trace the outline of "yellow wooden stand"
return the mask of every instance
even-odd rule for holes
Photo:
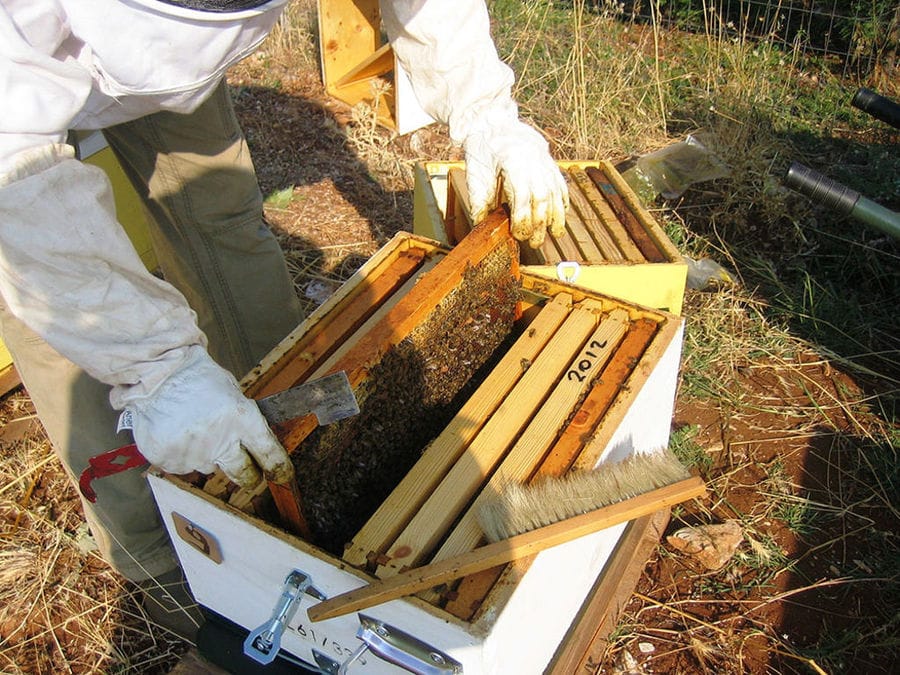
[[[4,395],[16,387],[20,384],[20,379],[12,361],[12,357],[2,342],[0,342],[0,396]]]
[[[402,134],[413,131],[434,121],[419,105],[413,94],[409,80],[382,33],[378,0],[318,0],[318,23],[322,77],[327,93],[353,107],[361,102],[374,105],[379,123]]]

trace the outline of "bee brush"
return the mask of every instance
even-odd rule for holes
[[[312,606],[306,611],[310,620],[317,621],[336,617],[419,592],[468,575],[538,553],[543,550],[627,521],[643,516],[705,494],[705,485],[700,478],[691,476],[668,449],[647,453],[639,453],[619,463],[601,465],[591,471],[577,472],[557,478],[548,477],[528,486],[510,486],[482,509],[479,519],[487,536],[492,542],[471,551],[405,571],[385,580],[376,580],[366,586],[341,594]]]
[[[647,453],[636,453],[621,462],[602,464],[590,471],[574,471],[558,476],[541,476],[529,484],[510,483],[499,493],[485,500],[479,511],[478,521],[488,541],[496,542],[566,520],[582,514],[649,493],[656,489],[690,479],[690,474],[669,449]]]

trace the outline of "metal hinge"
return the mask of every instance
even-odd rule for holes
[[[413,636],[383,622],[359,613],[360,626],[356,636],[364,642],[339,669],[339,675],[345,675],[350,665],[368,651],[384,660],[397,665],[411,672],[421,675],[458,675],[463,672],[462,665],[447,655]]]

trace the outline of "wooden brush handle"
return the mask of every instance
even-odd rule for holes
[[[308,618],[313,622],[333,618],[419,592],[473,573],[538,553],[543,550],[601,530],[657,511],[705,494],[705,484],[699,477],[692,477],[673,484],[498,542],[486,545],[465,553],[403,572],[386,580],[374,582],[364,587],[341,594],[312,606],[307,610]]]

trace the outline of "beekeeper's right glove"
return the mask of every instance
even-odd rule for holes
[[[270,429],[255,403],[243,395],[235,378],[227,371],[216,364],[201,347],[194,347],[186,365],[174,373],[152,393],[129,401],[126,407],[137,447],[149,461],[167,471],[180,474],[196,470],[209,474],[218,466],[227,477],[242,487],[252,487],[260,481],[260,468],[268,479],[278,482],[286,482],[293,476],[293,468],[290,459]]]
[[[512,106],[503,106],[498,110],[486,111],[478,121],[472,123],[465,141],[466,179],[474,222],[481,222],[498,203],[498,189],[502,189],[502,196],[509,205],[511,233],[517,240],[527,242],[533,248],[538,248],[543,242],[547,231],[557,238],[565,232],[565,218],[568,201],[567,185],[558,167],[549,154],[548,144],[538,132],[518,119]]]
[[[209,471],[218,464],[231,479],[248,486],[258,480],[259,472],[252,460],[276,482],[292,475],[290,460],[274,438],[255,404],[243,396],[233,377],[213,362],[206,352],[206,339],[185,299],[174,287],[148,273],[117,220],[109,180],[101,169],[75,161],[71,147],[53,144],[29,150],[12,159],[13,170],[0,175],[0,291],[10,311],[49,343],[57,351],[98,380],[111,385],[110,402],[116,410],[132,409],[136,445],[149,460],[172,472]]]

